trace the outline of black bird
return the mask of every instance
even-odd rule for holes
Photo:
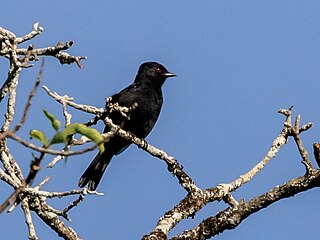
[[[130,119],[126,118],[116,111],[111,111],[107,109],[107,116],[111,118],[114,124],[118,125],[123,129],[132,133],[140,138],[145,138],[150,132],[154,126],[159,116],[163,102],[163,97],[161,88],[167,78],[176,76],[175,74],[171,73],[162,65],[156,62],[146,62],[141,65],[133,83],[118,93],[112,96],[111,103],[118,103],[120,106],[131,107],[135,104],[134,109],[130,111]],[[78,184],[80,188],[88,185],[88,190],[95,190],[97,187],[101,179],[103,174],[114,155],[117,155],[124,151],[131,143],[131,142],[115,134],[105,145],[105,150],[102,154],[98,154],[93,160],[81,177]],[[110,131],[110,127],[106,126],[104,132]]]

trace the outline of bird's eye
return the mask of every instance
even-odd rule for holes
[[[160,68],[161,67],[158,67],[154,70],[158,73],[161,73],[162,72]]]

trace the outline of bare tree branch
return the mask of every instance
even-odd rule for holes
[[[21,43],[32,39],[36,36],[42,33],[43,32],[43,28],[39,25],[39,22],[36,22],[33,26],[33,30],[29,33],[22,37],[19,37],[15,39],[16,43],[19,44]]]
[[[32,219],[31,212],[29,207],[28,200],[27,198],[26,198],[22,200],[22,208],[24,211],[25,215],[26,223],[28,227],[29,232],[29,236],[28,239],[33,240],[38,240],[38,238],[36,234],[35,228]]]
[[[270,160],[276,156],[282,146],[287,143],[287,139],[291,134],[291,116],[292,106],[288,109],[280,109],[278,112],[286,116],[283,128],[277,138],[275,138],[269,150],[264,158],[255,166],[249,171],[241,176],[233,182],[226,184],[221,184],[215,187],[204,190],[201,190],[201,194],[193,195],[188,194],[182,201],[171,210],[167,211],[160,219],[155,227],[150,234],[144,236],[143,239],[146,240],[152,239],[155,237],[158,239],[166,239],[169,232],[178,223],[182,220],[193,216],[206,205],[210,202],[217,201],[221,201],[222,199],[229,200],[231,206],[235,208],[240,204],[229,194],[234,191],[252,179],[257,173],[261,171]],[[189,240],[194,238],[185,238]]]
[[[216,216],[208,218],[202,221],[199,225],[192,229],[184,232],[170,239],[172,240],[191,239],[197,239],[202,240],[211,238],[226,230],[230,230],[235,228],[245,219],[262,209],[267,207],[272,204],[282,199],[288,198],[293,196],[297,194],[308,190],[312,188],[320,186],[320,171],[318,170],[309,175],[305,175],[289,181],[282,185],[274,188],[264,194],[254,198],[250,201],[241,203],[235,207],[230,207],[223,211],[219,212]]]
[[[61,104],[66,104],[76,109],[87,113],[96,114],[103,114],[105,110],[102,108],[97,108],[93,106],[85,105],[81,104],[77,104],[73,102],[73,98],[71,98],[65,95],[66,96],[61,96],[56,93],[57,92],[52,92],[47,86],[43,86],[43,88],[46,92],[47,94],[53,98],[58,102]]]
[[[304,126],[309,126],[303,128],[303,130],[300,128],[300,116],[299,114],[296,118],[294,128],[291,128],[291,133],[295,141],[301,156],[302,156],[302,162],[304,165],[308,174],[312,173],[315,169],[312,164],[307,151],[304,147],[302,141],[300,137],[300,133],[306,130],[304,130],[305,129],[309,129],[314,124],[310,123]]]
[[[67,240],[80,240],[80,239],[75,231],[70,227],[66,226],[64,222],[59,219],[58,216],[51,212],[44,210],[48,205],[43,201],[42,202],[39,198],[35,198],[29,201],[30,207],[30,209],[34,211],[39,217],[43,222],[44,222],[61,237]]]

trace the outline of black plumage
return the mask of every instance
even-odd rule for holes
[[[158,63],[154,62],[146,62],[141,65],[133,83],[118,93],[112,96],[111,103],[117,103],[121,106],[130,107],[136,106],[129,113],[130,118],[129,119],[123,116],[117,111],[111,111],[107,109],[107,116],[111,118],[113,122],[118,125],[123,129],[132,133],[140,138],[145,138],[150,132],[154,126],[159,116],[163,102],[162,86],[168,77],[173,77],[176,75],[169,72],[165,67]],[[98,154],[93,160],[81,177],[78,184],[80,188],[88,185],[88,190],[95,190],[97,187],[105,171],[113,156],[119,154],[129,146],[132,143],[117,135],[114,135],[105,145],[105,150],[102,154]],[[104,132],[110,131],[110,127],[106,126]]]

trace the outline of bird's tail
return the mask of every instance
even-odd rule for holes
[[[97,187],[105,171],[113,156],[114,155],[107,152],[109,151],[104,151],[102,154],[98,154],[92,161],[91,163],[83,174],[79,180],[78,185],[80,187],[85,187],[88,183],[88,189],[92,191],[96,190]]]

